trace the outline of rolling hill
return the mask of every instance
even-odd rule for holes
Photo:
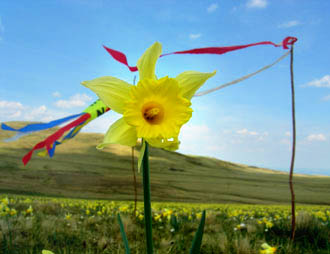
[[[25,194],[29,195],[119,200],[134,200],[134,195],[131,148],[118,145],[112,145],[102,150],[96,150],[96,146],[103,138],[103,134],[81,133],[75,138],[64,144],[57,147],[55,156],[51,159],[47,157],[40,157],[34,154],[29,164],[24,167],[21,158],[38,142],[54,131],[50,129],[39,133],[23,137],[17,141],[8,143],[1,141],[13,135],[11,132],[0,131],[0,193]],[[151,192],[153,201],[173,201],[219,203],[281,204],[290,204],[290,195],[288,185],[288,175],[283,172],[232,163],[212,158],[197,156],[190,156],[158,149],[150,148]],[[317,204],[330,205],[330,177],[299,175],[295,175],[294,179],[297,202],[303,204]],[[138,187],[138,198],[142,201],[142,182],[141,175],[137,173]],[[27,122],[9,122],[11,126],[17,127],[25,125]],[[135,164],[136,166],[139,147],[135,148]]]

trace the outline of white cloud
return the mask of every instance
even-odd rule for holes
[[[8,110],[23,109],[23,105],[19,102],[9,101],[0,101],[0,109]]]
[[[325,96],[321,99],[324,101],[330,101],[330,95],[326,95],[328,96]]]
[[[214,154],[216,150],[218,152],[224,150],[225,144],[217,141],[219,138],[216,133],[215,133],[206,125],[197,125],[188,123],[181,128],[179,139],[181,143],[179,151],[188,154],[202,155],[207,155]]]
[[[285,22],[279,25],[278,28],[290,28],[296,26],[301,25],[301,22],[297,20],[290,20],[292,21]]]
[[[211,4],[207,9],[207,12],[210,13],[214,12],[218,7],[218,4],[216,3]]]
[[[245,128],[237,131],[235,132],[242,135],[246,135],[248,132],[249,131]]]
[[[53,97],[57,98],[60,97],[61,97],[61,96],[60,92],[56,91],[52,93]]]
[[[13,118],[14,119],[20,117],[22,114],[23,113],[19,110],[17,111],[16,112],[9,116],[9,118]]]
[[[189,37],[190,39],[194,39],[193,40],[198,38],[202,36],[201,35],[200,33],[196,34],[190,34]]]
[[[324,134],[320,133],[321,134],[310,134],[307,138],[308,141],[326,141],[326,138]]]
[[[260,134],[259,133],[255,131],[250,131],[245,128],[244,129],[238,130],[236,132],[237,134],[244,135],[256,136]],[[269,133],[265,134],[268,135],[268,134]]]
[[[244,141],[245,142],[248,140],[255,142],[253,141],[264,142],[267,136],[268,138],[269,134],[267,131],[262,132],[262,133],[255,131],[251,131],[245,128],[238,130],[236,132],[237,135],[230,141],[234,144],[238,144],[243,142],[243,141],[242,137],[248,138]]]
[[[264,8],[266,7],[268,3],[267,4],[267,0],[249,0],[246,5],[249,8]]]
[[[55,104],[57,107],[62,108],[68,108],[84,106],[86,105],[86,102],[90,101],[92,98],[85,94],[78,94],[71,96],[69,100],[58,100]]]
[[[19,117],[21,114],[21,110],[25,109],[24,108],[23,106],[20,102],[10,101],[0,101],[0,113],[1,119],[2,121],[6,119],[11,119]]]
[[[31,121],[46,122],[63,117],[69,115],[67,112],[65,112],[50,110],[44,105],[38,106],[26,106],[19,102],[11,101],[0,101],[0,122],[13,121]]]
[[[48,108],[44,105],[41,106],[36,108],[34,108],[31,110],[25,113],[27,114],[24,115],[24,119],[30,121],[37,119],[39,119],[46,113],[47,109]]]
[[[329,87],[330,89],[330,75],[325,75],[325,76],[319,79],[316,79],[308,83],[307,86],[322,87]]]
[[[198,136],[202,135],[204,136],[209,134],[210,132],[210,130],[208,126],[206,125],[197,125],[187,124],[182,127],[182,131],[180,133],[182,139],[189,140],[195,140]]]

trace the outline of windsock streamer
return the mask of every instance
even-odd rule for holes
[[[110,110],[101,100],[97,100],[91,105],[87,108],[81,113],[79,118],[75,120],[64,126],[48,137],[44,140],[35,145],[22,159],[24,165],[26,165],[30,160],[34,151],[40,149],[45,148],[49,156],[52,157],[54,154],[56,146],[61,144],[74,137],[78,134],[80,130],[90,122],[100,116],[106,112]],[[70,131],[60,142],[59,139],[68,131]],[[46,155],[45,151],[38,154],[44,156]]]
[[[71,131],[59,141],[56,140],[52,146],[51,145],[51,149],[47,150],[47,149],[43,151],[38,153],[38,156],[44,157],[47,156],[48,153],[49,157],[53,157],[55,150],[56,146],[62,144],[71,139],[75,137],[80,131],[83,127],[89,123],[89,121],[88,121],[90,118],[88,120],[83,122],[77,126],[71,129]]]
[[[18,133],[14,136],[10,138],[5,140],[7,142],[13,141],[18,139],[23,136],[36,132],[44,130],[61,125],[62,124],[78,117],[82,115],[84,113],[80,113],[63,118],[59,119],[46,123],[41,123],[29,124],[21,128],[17,129],[11,127],[3,123],[1,124],[1,128],[2,130],[11,131],[17,132]]]
[[[28,163],[31,158],[34,151],[42,148],[46,147],[47,151],[50,151],[55,142],[67,131],[84,122],[91,117],[90,116],[87,112],[77,119],[61,128],[41,142],[40,142],[34,146],[32,150],[31,150],[24,156],[22,160],[24,165]]]
[[[280,44],[276,44],[270,41],[266,41],[255,43],[243,45],[234,46],[216,47],[211,47],[199,48],[188,50],[182,51],[178,51],[170,53],[163,54],[159,57],[162,57],[175,54],[218,54],[218,55],[237,50],[254,46],[263,45],[271,45],[277,47],[283,46],[283,49],[289,49],[288,45],[293,45],[297,40],[297,38],[293,37],[286,37]],[[131,72],[134,72],[138,70],[136,66],[129,66],[127,60],[127,58],[125,54],[119,51],[103,46],[110,55],[117,61],[127,66]]]

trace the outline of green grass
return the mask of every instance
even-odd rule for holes
[[[201,254],[257,254],[265,242],[272,246],[277,248],[276,254],[330,254],[330,207],[312,206],[298,206],[296,240],[293,246],[289,239],[290,231],[289,206],[253,205],[232,205],[173,203],[157,203],[152,204],[153,214],[153,228],[154,254],[177,254],[188,253],[200,220],[202,210],[206,209],[206,217],[203,240],[201,247]],[[11,195],[8,205],[0,204],[0,254],[40,254],[42,249],[52,250],[55,254],[103,254],[124,253],[124,246],[117,217],[120,212],[129,245],[132,253],[146,253],[144,233],[143,204],[139,202],[137,216],[133,215],[133,202],[119,202],[50,198],[35,198]],[[11,210],[16,208],[16,213],[12,215],[6,211],[7,206]],[[34,209],[31,213],[25,213],[30,206]]]
[[[72,140],[57,147],[54,158],[40,157],[34,154],[29,164],[25,168],[20,159],[37,143],[55,130],[50,130],[21,138],[19,141],[8,143],[0,142],[0,193],[24,194],[40,196],[67,197],[90,199],[132,200],[134,196],[133,177],[131,166],[131,149],[127,147],[112,145],[100,151],[94,147],[102,141],[103,135],[82,133]],[[219,203],[264,204],[289,204],[290,200],[287,174],[277,171],[236,164],[212,158],[197,156],[189,156],[174,152],[150,148],[151,192],[152,201],[171,201]],[[295,175],[294,179],[297,203],[330,205],[330,177],[326,177]],[[138,198],[142,201],[142,182],[141,175],[138,175]],[[0,140],[10,137],[13,133],[0,131]],[[18,127],[27,123],[17,122],[9,125]],[[135,157],[137,163],[138,147],[137,147]]]

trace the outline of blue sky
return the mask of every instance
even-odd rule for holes
[[[297,123],[297,143],[296,172],[330,175],[330,122],[329,111],[330,107],[329,32],[330,20],[328,16],[330,2],[321,0],[299,0],[171,1],[127,1],[85,0],[20,1],[2,0],[0,4],[0,122],[18,120],[47,121],[82,111],[86,106],[98,97],[79,83],[82,81],[106,75],[115,76],[132,83],[134,75],[124,66],[113,60],[102,47],[102,44],[126,53],[130,65],[134,65],[144,50],[157,40],[163,44],[163,53],[200,47],[237,45],[269,40],[279,44],[286,36],[294,36],[299,39],[295,47],[295,68]],[[191,121],[183,127],[180,138],[182,142],[179,152],[198,155],[204,155],[235,162],[283,170],[288,170],[290,163],[291,126],[289,56],[272,68],[234,86],[192,100],[194,112]],[[217,86],[254,71],[273,61],[286,52],[282,49],[269,46],[259,46],[221,55],[174,55],[162,58],[158,61],[156,73],[160,77],[168,75],[174,77],[183,71],[192,70],[210,72],[217,69],[217,75],[207,82],[199,91]],[[110,124],[119,118],[112,111],[90,124],[85,131],[105,132]]]

